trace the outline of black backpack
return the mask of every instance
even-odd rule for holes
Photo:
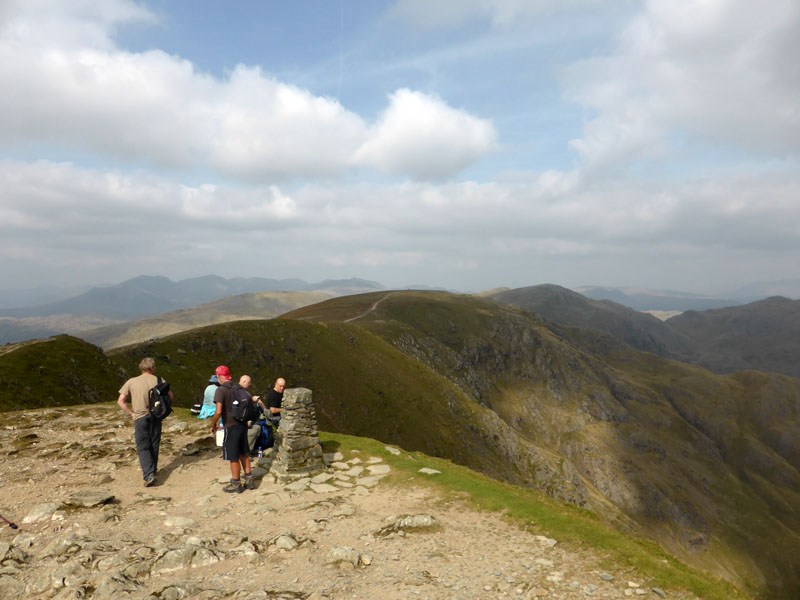
[[[170,385],[167,381],[162,381],[160,377],[157,377],[157,385],[152,388],[149,393],[148,407],[149,413],[154,419],[162,420],[170,415],[172,411],[172,401],[170,397]]]
[[[247,390],[237,384],[231,385],[231,418],[236,421],[245,425],[250,421],[258,421],[260,414],[257,404],[252,400],[251,396]]]

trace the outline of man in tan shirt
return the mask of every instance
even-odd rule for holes
[[[153,485],[156,480],[158,458],[162,425],[161,420],[150,416],[148,407],[150,390],[157,385],[158,379],[155,374],[155,362],[153,358],[147,357],[142,360],[139,365],[141,375],[127,380],[120,390],[117,402],[123,412],[131,417],[134,422],[134,430],[138,456],[146,488]],[[127,398],[131,398],[131,409],[127,404]],[[174,394],[170,391],[169,396],[171,400]]]

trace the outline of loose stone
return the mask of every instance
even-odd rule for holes
[[[376,475],[372,476],[364,477],[356,480],[356,484],[368,488],[376,486],[379,482],[383,475]]]
[[[39,522],[49,518],[64,505],[59,502],[47,502],[35,506],[27,516],[23,518],[22,523],[29,524]]]
[[[535,541],[537,541],[541,545],[550,548],[554,547],[558,542],[556,540],[539,535],[532,536]]]
[[[310,482],[314,484],[320,484],[325,483],[329,481],[334,478],[334,475],[329,473],[321,473],[310,479]]]
[[[368,471],[373,475],[385,474],[389,473],[391,469],[389,465],[382,464],[380,465],[374,465],[367,467]]]
[[[311,483],[309,486],[314,492],[320,494],[334,492],[339,491],[339,488],[332,485],[326,483],[318,484]]]
[[[275,541],[276,548],[283,550],[293,550],[299,546],[299,544],[295,538],[288,534],[284,534],[279,536]]]
[[[348,563],[354,567],[359,564],[360,556],[358,552],[353,547],[335,547],[328,554],[326,562],[328,564]]]
[[[292,491],[301,491],[305,490],[308,485],[310,481],[310,478],[303,478],[283,487],[287,490]]]
[[[420,471],[417,472],[430,475],[439,474],[442,472],[437,470],[425,467],[418,470]]]

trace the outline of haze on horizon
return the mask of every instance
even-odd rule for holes
[[[0,275],[8,286],[113,284],[141,274],[164,275],[174,280],[216,273],[220,276],[319,279],[361,277],[392,287],[419,284],[471,291],[536,284],[629,286],[713,293],[753,282],[794,278],[800,270],[800,35],[800,4],[793,0],[637,1],[466,0],[456,3],[415,0],[214,3],[206,0],[107,0],[5,0],[0,11],[0,206]]]

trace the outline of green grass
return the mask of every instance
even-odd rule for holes
[[[61,335],[50,339],[22,345],[13,351],[0,354],[0,412],[24,409],[95,403],[116,399],[121,382],[118,365],[104,355],[100,349],[74,337]]]
[[[651,587],[658,587],[665,590],[685,590],[707,600],[727,600],[744,599],[749,597],[728,583],[699,572],[676,560],[654,543],[617,532],[602,523],[591,513],[567,504],[559,503],[540,493],[497,481],[446,460],[435,458],[416,452],[404,452],[399,456],[386,451],[386,444],[375,440],[325,432],[320,432],[325,452],[341,451],[348,458],[365,454],[382,457],[395,471],[388,481],[401,486],[411,484],[426,486],[437,489],[446,496],[454,494],[476,510],[495,512],[524,529],[553,538],[573,550],[590,550],[601,557],[601,567],[614,571],[635,572]],[[430,476],[417,472],[424,467],[435,469],[442,473]]]

